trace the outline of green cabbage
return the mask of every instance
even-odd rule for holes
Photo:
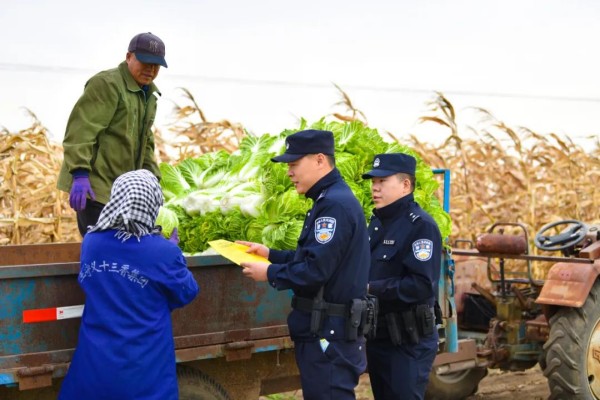
[[[178,228],[179,224],[179,220],[176,212],[172,210],[165,207],[160,207],[157,219],[155,224],[162,227],[162,233],[167,239],[171,236],[173,229]]]
[[[375,154],[395,152],[410,154],[417,159],[415,199],[437,222],[444,239],[451,233],[451,221],[449,216],[442,208],[436,194],[440,184],[430,169],[412,149],[399,143],[387,143],[377,131],[359,122],[327,122],[323,119],[310,125],[304,119],[297,130],[286,130],[278,135],[247,136],[242,141],[238,150],[231,154],[221,151],[205,154],[196,158],[187,159],[175,166],[162,163],[160,167],[162,174],[161,184],[166,201],[164,208],[172,211],[168,219],[175,215],[178,220],[180,244],[185,253],[195,253],[207,250],[208,241],[219,239],[261,242],[273,249],[294,249],[300,233],[306,212],[313,203],[303,196],[297,194],[288,177],[286,164],[270,162],[273,156],[283,153],[285,149],[285,137],[299,130],[308,129],[328,130],[333,132],[336,145],[336,166],[358,199],[365,213],[365,225],[370,216],[373,206],[370,190],[371,181],[362,179],[362,173],[370,169]]]

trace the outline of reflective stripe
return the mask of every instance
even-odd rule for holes
[[[23,323],[30,323],[52,321],[65,319],[78,318],[82,316],[84,305],[78,305],[74,306],[60,307],[43,309],[23,310]]]

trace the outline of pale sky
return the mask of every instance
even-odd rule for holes
[[[3,0],[0,9],[0,125],[14,131],[30,126],[22,107],[30,108],[49,129],[55,141],[62,140],[67,118],[87,79],[98,71],[115,67],[124,59],[129,41],[138,32],[150,31],[164,40],[169,68],[162,68],[155,82],[162,91],[157,124],[161,129],[168,121],[173,101],[182,102],[177,87],[189,88],[208,119],[237,121],[256,134],[273,133],[296,127],[299,116],[312,121],[335,111],[339,95],[332,83],[340,85],[367,117],[371,126],[394,133],[398,138],[413,132],[425,141],[437,139],[434,128],[416,124],[436,90],[445,94],[468,125],[475,123],[467,107],[483,107],[511,126],[524,126],[540,133],[554,132],[577,138],[599,133],[600,100],[600,0],[452,0],[309,0],[297,1],[273,0],[203,0],[89,1],[79,0]]]

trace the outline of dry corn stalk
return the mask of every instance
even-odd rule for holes
[[[592,224],[600,221],[600,167],[598,138],[595,149],[586,151],[568,139],[554,134],[541,135],[524,128],[513,129],[495,118],[486,110],[477,109],[482,120],[477,127],[468,127],[471,133],[467,138],[459,134],[454,107],[440,92],[436,96],[429,104],[429,113],[420,119],[423,123],[434,123],[448,128],[449,136],[441,146],[435,146],[410,135],[408,142],[432,168],[448,168],[451,172],[451,214],[453,222],[451,241],[461,238],[475,239],[478,234],[487,231],[493,223],[507,221],[524,223],[532,235],[545,223],[562,219],[578,219]],[[3,129],[0,134],[0,244],[34,243],[79,240],[73,212],[68,205],[66,195],[55,188],[62,155],[62,146],[48,143],[45,130],[37,120],[28,130],[12,134]],[[160,131],[155,131],[157,154],[161,161],[172,163],[210,151],[222,149],[234,152],[245,133],[243,126],[225,121],[209,123],[189,91],[182,89],[185,97],[190,104],[176,107],[177,121],[169,130],[175,137],[167,141]],[[364,118],[364,114],[355,108],[347,95],[342,91],[343,101],[351,115],[341,115],[352,120]]]
[[[466,238],[474,241],[477,235],[486,231],[496,222],[520,222],[526,226],[530,235],[534,234],[546,223],[566,219],[574,219],[589,223],[600,223],[600,195],[598,187],[600,180],[600,165],[598,144],[594,150],[587,151],[568,138],[562,138],[555,134],[541,135],[524,128],[513,129],[497,119],[486,110],[476,109],[483,120],[478,128],[469,128],[474,134],[464,138],[459,134],[452,105],[441,93],[430,104],[430,115],[421,118],[421,122],[432,122],[449,128],[450,136],[440,147],[421,142],[414,136],[410,138],[410,144],[433,168],[448,168],[451,172],[451,214],[453,225],[452,240]],[[545,270],[535,271],[538,277],[545,276]],[[530,252],[535,253],[536,249],[532,247]]]
[[[0,244],[24,244],[75,241],[80,240],[73,211],[69,208],[64,195],[55,186],[62,159],[62,148],[48,141],[46,130],[32,113],[34,120],[32,127],[17,133],[10,133],[4,129],[0,134]]]
[[[367,125],[367,119],[364,113],[360,110],[355,107],[350,98],[337,84],[333,83],[333,84],[340,94],[341,96],[341,100],[333,105],[336,106],[342,106],[345,108],[344,113],[350,113],[350,115],[337,113],[331,114],[336,118],[342,121],[348,122],[355,121],[360,121]]]
[[[239,144],[246,133],[242,125],[224,120],[216,122],[208,121],[192,94],[186,88],[181,88],[186,105],[176,105],[174,110],[176,121],[171,125],[169,138],[164,135],[158,134],[157,145],[161,161],[175,163],[187,158],[195,157],[208,152],[223,150],[231,153],[239,148]]]

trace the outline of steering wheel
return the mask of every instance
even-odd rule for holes
[[[582,222],[577,220],[561,220],[543,226],[535,236],[534,241],[535,246],[541,250],[552,251],[563,250],[575,245],[585,238],[588,231],[588,226]],[[543,235],[545,232],[560,225],[573,225],[571,228],[567,227],[559,234],[552,236]]]

